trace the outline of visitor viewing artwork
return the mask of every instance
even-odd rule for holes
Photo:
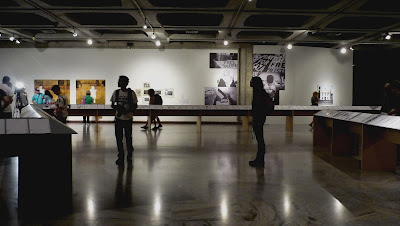
[[[253,77],[260,77],[263,82],[264,88],[269,95],[273,98],[279,93],[279,90],[285,90],[285,54],[253,54]]]
[[[53,96],[54,103],[57,99],[57,95],[50,89],[54,86],[52,85],[57,85],[60,87],[61,93],[64,93],[68,98],[70,101],[70,80],[34,80],[34,90],[40,89],[39,90],[39,92],[44,94],[46,90],[50,91],[50,92]]]
[[[90,91],[91,95],[93,99],[93,104],[105,104],[105,94],[106,90],[105,85],[105,80],[76,80],[76,102],[77,104],[82,102],[82,98],[85,97],[87,91]]]

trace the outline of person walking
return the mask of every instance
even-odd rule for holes
[[[272,100],[263,87],[263,83],[261,77],[252,77],[251,82],[250,80],[250,85],[253,89],[252,112],[252,124],[253,130],[255,134],[258,145],[257,154],[255,159],[249,162],[250,167],[264,167],[265,163],[264,161],[265,149],[265,144],[263,132],[263,127],[265,123],[268,112],[269,106],[272,102]]]
[[[150,101],[149,104],[152,105],[162,105],[163,103],[162,97],[158,94],[155,94],[155,90],[153,89],[149,89],[148,92],[150,97]],[[152,128],[152,130],[156,130],[162,127],[162,125],[158,116],[154,111],[151,116],[151,122],[154,122],[154,128]],[[147,120],[145,125],[140,128],[147,129],[148,127],[148,120]],[[158,122],[158,126],[157,128],[156,122]]]
[[[114,91],[111,98],[112,108],[116,111],[115,118],[115,134],[117,143],[118,153],[118,158],[115,163],[120,166],[124,166],[124,157],[125,155],[123,145],[123,137],[125,131],[125,140],[127,148],[127,160],[128,164],[132,164],[132,154],[134,150],[132,143],[132,127],[133,113],[136,109],[138,100],[136,95],[134,91],[126,87],[129,83],[129,78],[121,74],[118,81],[118,86],[120,89]]]

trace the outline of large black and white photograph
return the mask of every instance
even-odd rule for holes
[[[236,69],[224,69],[219,71],[219,77],[217,80],[217,87],[237,87],[238,74],[238,70]]]
[[[321,106],[326,106],[333,105],[333,85],[317,85],[317,90],[319,98],[319,102],[318,105]]]
[[[210,68],[224,68],[237,69],[238,67],[238,54],[236,53],[210,53]]]
[[[237,105],[237,88],[235,87],[206,87],[205,90],[205,105]]]
[[[263,80],[264,88],[270,96],[274,99],[276,99],[276,96],[279,95],[279,90],[285,90],[285,54],[253,54],[253,77],[259,77]]]

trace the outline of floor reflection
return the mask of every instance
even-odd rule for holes
[[[201,134],[197,133],[197,125],[185,124],[165,124],[162,129],[154,131],[141,129],[139,124],[133,124],[133,143],[135,150],[133,156],[133,165],[115,166],[117,151],[114,133],[114,125],[110,123],[100,123],[96,126],[70,123],[71,127],[79,133],[72,138],[73,152],[73,213],[58,217],[43,219],[36,222],[28,222],[24,219],[18,219],[17,208],[17,176],[18,163],[17,158],[0,159],[0,225],[42,224],[51,225],[195,225],[354,225],[394,225],[400,223],[400,199],[396,194],[400,189],[400,181],[395,174],[349,172],[344,168],[338,168],[319,157],[313,152],[312,135],[308,125],[295,125],[293,132],[287,133],[284,125],[269,125],[265,127],[266,153],[265,158],[266,164],[265,168],[250,168],[247,162],[255,157],[257,144],[250,131],[243,133],[241,125],[203,125]]]

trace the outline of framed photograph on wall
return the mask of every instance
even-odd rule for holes
[[[135,92],[137,97],[141,97],[143,94],[143,90],[141,89],[134,89],[134,93]]]
[[[238,67],[238,54],[236,53],[210,53],[210,68],[224,68],[237,69]]]
[[[173,98],[174,96],[174,89],[172,88],[165,88],[164,91],[164,95],[163,95],[164,97]]]
[[[143,88],[145,89],[149,89],[151,87],[150,84],[151,83],[145,82],[143,84]]]

